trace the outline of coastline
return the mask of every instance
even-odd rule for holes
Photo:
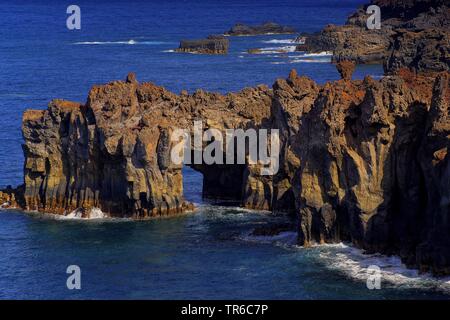
[[[352,0],[330,8],[325,0],[309,2],[287,0],[288,7],[264,0],[257,3],[233,2],[225,6],[217,1],[191,3],[188,15],[185,2],[176,0],[171,4],[160,2],[135,6],[115,5],[83,7],[83,30],[74,31],[50,22],[65,12],[44,1],[35,12],[31,6],[6,5],[4,50],[0,53],[5,79],[0,85],[2,117],[0,121],[0,246],[4,248],[0,260],[0,299],[344,299],[450,299],[450,62],[449,58],[450,8],[444,0],[423,0],[418,7],[415,1],[370,0],[381,9],[380,28],[370,29],[367,3],[356,9]],[[83,290],[71,290],[66,284],[68,266],[78,266],[83,274]],[[286,30],[290,25],[295,32],[238,34],[268,27]],[[381,288],[368,284],[372,274],[380,276]],[[35,21],[35,28],[17,27],[24,21]],[[244,18],[248,23],[226,28]],[[281,23],[256,24],[274,19]]]

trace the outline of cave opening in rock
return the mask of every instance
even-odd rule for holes
[[[183,167],[183,183],[184,197],[189,201],[196,203],[201,203],[206,202],[221,205],[240,205],[242,202],[242,188],[245,165],[216,165],[218,164],[208,165],[203,164],[201,165],[187,165]]]

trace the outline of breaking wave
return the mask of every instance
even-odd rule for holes
[[[270,243],[303,254],[308,250],[312,253],[316,260],[326,268],[333,271],[342,273],[346,276],[357,281],[366,282],[371,272],[370,268],[376,266],[380,268],[381,276],[381,285],[403,289],[435,290],[450,294],[450,277],[440,278],[434,277],[430,274],[419,274],[418,270],[413,269],[409,269],[403,264],[398,256],[388,256],[377,253],[375,254],[365,254],[362,250],[343,243],[333,244],[317,244],[312,246],[312,248],[305,248],[297,245],[297,232],[286,231],[274,236],[254,236],[250,234],[241,236],[240,239],[246,241],[264,243]]]
[[[317,57],[332,56],[333,53],[329,51],[323,51],[319,53],[306,53],[302,56],[307,57]]]
[[[262,48],[258,49],[259,50],[253,53],[255,54],[273,54],[286,53],[290,53],[295,52],[296,48],[296,46],[281,46],[279,47],[270,47]]]
[[[386,282],[392,286],[407,289],[432,289],[439,290],[450,293],[450,277],[444,278],[436,278],[429,274],[419,274],[418,270],[409,269],[403,264],[398,256],[388,256],[380,254],[366,254],[361,250],[341,243],[334,245],[323,245],[317,246],[320,258],[327,268],[342,272],[351,278],[362,281],[366,281],[369,273],[370,266],[376,266],[380,268],[382,281]]]
[[[87,214],[83,214],[83,212],[81,209],[77,209],[64,216],[58,216],[59,219],[66,219],[70,220],[77,219],[87,220],[104,219],[108,218],[110,217],[101,210],[102,209],[96,208],[94,207],[87,212]]]
[[[295,39],[271,39],[273,40],[268,40],[262,41],[262,43],[275,44],[296,44]]]

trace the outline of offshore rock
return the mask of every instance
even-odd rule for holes
[[[261,25],[251,26],[239,23],[234,25],[229,31],[225,33],[225,35],[234,36],[249,36],[255,35],[278,34],[292,34],[297,32],[294,28],[287,26],[283,26],[273,22],[268,22]]]
[[[227,54],[229,49],[229,40],[222,36],[210,35],[206,39],[194,40],[182,40],[178,49],[175,50],[178,52],[194,53],[203,54]]]

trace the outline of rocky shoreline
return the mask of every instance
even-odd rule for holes
[[[191,95],[184,92],[177,95],[151,83],[139,83],[131,73],[126,80],[93,87],[85,104],[53,99],[47,110],[30,110],[24,113],[23,125],[25,164],[25,184],[22,192],[13,196],[24,209],[63,214],[82,208],[99,208],[110,216],[143,218],[176,214],[192,209],[183,196],[181,166],[171,164],[169,153],[174,144],[168,137],[175,128],[190,128],[194,120],[202,120],[206,127],[223,131],[230,128],[278,128],[281,134],[280,170],[275,176],[260,176],[258,165],[193,165],[204,177],[204,196],[234,199],[247,208],[296,213],[299,220],[299,243],[306,246],[314,242],[323,243],[349,241],[370,252],[395,253],[400,255],[407,265],[441,274],[449,274],[449,225],[446,219],[450,209],[450,164],[448,150],[450,145],[449,92],[449,74],[416,74],[406,69],[377,81],[368,77],[363,80],[349,80],[355,64],[348,62],[337,65],[344,79],[320,85],[292,71],[288,79],[278,79],[271,89],[264,86],[249,88],[235,94],[220,95],[199,90]]]
[[[186,92],[176,94],[152,83],[139,83],[131,72],[124,81],[115,81],[91,88],[85,103],[52,100],[46,110],[28,110],[23,114],[24,185],[15,190],[11,188],[0,192],[0,205],[65,215],[76,210],[88,211],[97,207],[109,216],[141,219],[179,214],[194,209],[183,196],[182,166],[171,162],[170,153],[175,143],[169,138],[176,128],[191,129],[194,121],[202,121],[204,129],[213,128],[221,132],[231,129],[277,129],[280,133],[280,169],[272,176],[260,176],[261,164],[195,164],[191,167],[203,174],[203,197],[237,200],[245,208],[291,213],[297,216],[298,244],[349,242],[367,251],[399,255],[407,266],[438,275],[450,275],[450,112],[450,81],[447,33],[438,27],[403,31],[396,27],[373,38],[360,37],[362,16],[358,13],[349,18],[349,24],[342,27],[329,27],[304,45],[333,49],[341,79],[320,85],[292,70],[287,79],[277,79],[271,88],[263,85],[224,95],[197,90],[193,95]],[[376,1],[386,13],[387,26],[397,26],[429,24],[436,26],[442,18],[430,20],[427,5],[420,16],[408,0],[404,4],[405,16],[399,20],[395,1]],[[384,60],[386,73],[380,81],[367,76],[362,80],[351,80],[356,63],[373,61]],[[358,51],[355,43],[342,46],[334,40],[347,42],[351,38],[374,43]],[[274,234],[270,228],[254,231],[258,234]],[[444,9],[434,9],[433,18],[446,13]],[[440,0],[423,2],[444,6]],[[277,226],[277,230],[285,230],[288,226]],[[389,55],[385,50],[389,41]]]
[[[374,0],[369,4],[365,5],[351,15],[344,26],[328,25],[320,32],[313,34],[304,34],[306,42],[297,46],[297,51],[303,51],[314,53],[325,51],[333,52],[332,62],[337,62],[345,60],[350,60],[360,64],[375,63],[384,63],[385,71],[390,74],[403,67],[412,68],[418,71],[432,71],[436,72],[449,71],[450,67],[450,53],[449,49],[450,33],[450,9],[446,0],[424,0],[420,1],[410,0],[400,2],[393,0]],[[365,24],[369,16],[366,12],[367,7],[372,4],[379,6],[381,11],[381,29],[369,30]]]

